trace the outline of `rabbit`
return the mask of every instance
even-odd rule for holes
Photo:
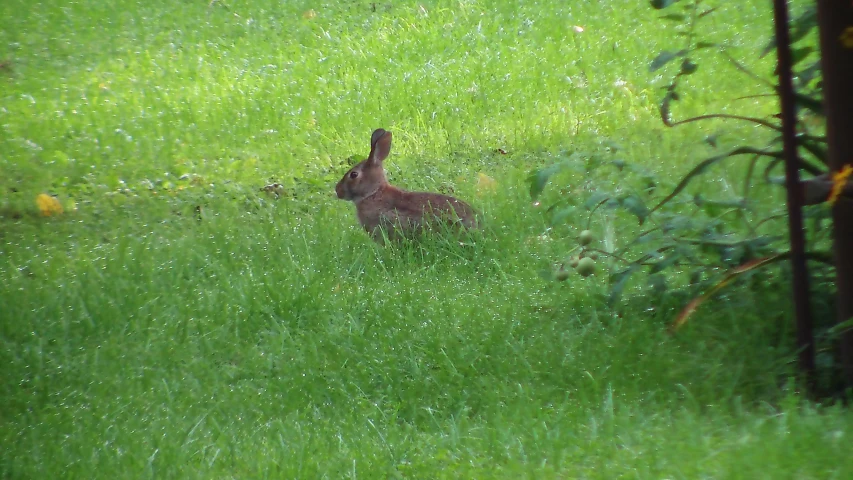
[[[383,165],[391,150],[392,133],[381,128],[374,131],[371,138],[371,149],[368,158],[350,169],[337,184],[335,189],[338,198],[351,201],[356,205],[357,215],[360,223],[377,243],[384,244],[383,230],[390,241],[397,241],[403,238],[413,238],[419,235],[426,229],[442,223],[455,229],[478,229],[476,213],[470,205],[456,198],[436,193],[406,191],[390,185],[386,178]]]

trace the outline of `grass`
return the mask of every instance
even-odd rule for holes
[[[616,311],[607,307],[605,275],[562,283],[544,282],[536,273],[567,248],[562,238],[547,237],[543,212],[530,204],[525,175],[566,150],[616,140],[627,159],[661,172],[681,173],[710,147],[699,146],[702,135],[723,127],[722,141],[733,145],[760,134],[725,124],[691,125],[670,132],[660,125],[655,106],[668,76],[648,73],[648,60],[676,38],[644,3],[490,2],[375,3],[361,2],[130,2],[26,3],[14,0],[0,4],[0,58],[10,59],[0,99],[0,362],[0,474],[4,478],[848,478],[853,471],[848,445],[853,418],[844,407],[807,403],[793,389],[787,300],[738,291],[703,311],[675,338],[664,333],[667,319],[642,308],[642,288],[633,288],[635,303]],[[486,226],[467,247],[436,240],[402,248],[377,248],[357,226],[352,207],[330,193],[351,155],[365,155],[373,127],[395,131],[395,147],[387,166],[393,182],[412,188],[452,191],[486,213]],[[748,58],[766,41],[770,18],[765,1],[723,5],[711,34]],[[740,75],[695,76],[679,114],[724,108],[727,99],[761,90]],[[62,216],[39,218],[33,199],[41,192],[56,194],[67,210]],[[277,201],[258,190],[271,181],[283,183],[287,195]],[[752,99],[743,109],[772,112],[768,99]],[[709,54],[699,66],[721,72],[729,68]],[[497,180],[495,191],[476,187],[479,173]]]

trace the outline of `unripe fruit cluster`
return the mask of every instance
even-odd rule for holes
[[[587,277],[595,273],[595,261],[599,257],[596,251],[586,253],[586,247],[595,241],[595,236],[591,230],[583,230],[578,237],[578,242],[582,249],[581,254],[572,256],[568,261],[568,265],[579,273],[582,277]],[[555,273],[555,278],[559,281],[565,281],[568,277],[570,272],[565,268],[565,264],[561,264]]]

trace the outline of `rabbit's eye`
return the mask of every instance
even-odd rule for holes
[[[349,173],[350,178],[354,179],[358,177],[359,173],[360,172],[354,171],[353,171]]]

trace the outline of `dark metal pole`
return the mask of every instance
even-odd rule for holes
[[[824,108],[827,117],[827,134],[830,170],[837,173],[847,166],[853,166],[853,2],[849,0],[817,0],[817,6],[823,80]],[[853,317],[853,201],[841,197],[833,206],[834,259],[836,268],[837,308],[837,322],[844,322]],[[853,388],[853,329],[849,328],[840,335],[840,361],[847,388]]]
[[[774,12],[775,34],[777,42],[779,93],[781,104],[782,131],[785,162],[788,215],[793,277],[793,296],[796,318],[797,346],[800,350],[799,357],[800,366],[805,375],[808,388],[813,391],[815,374],[815,351],[809,295],[809,282],[806,264],[805,243],[802,214],[803,195],[800,184],[795,127],[796,123],[795,100],[792,78],[792,64],[790,48],[789,19],[786,0],[774,0]]]

